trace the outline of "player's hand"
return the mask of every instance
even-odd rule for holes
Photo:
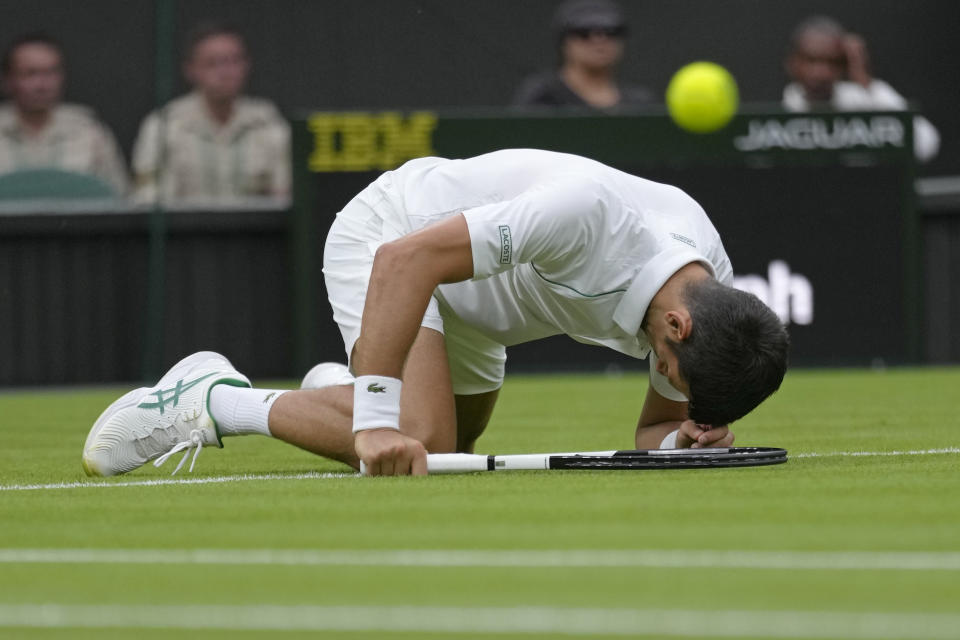
[[[847,65],[847,74],[850,81],[857,83],[868,88],[872,80],[869,68],[869,57],[865,40],[860,35],[848,34],[843,39],[842,44]]]
[[[395,429],[385,428],[360,431],[355,435],[355,449],[358,456],[365,466],[367,475],[375,476],[384,475],[427,475],[426,451],[421,442],[402,434]]]
[[[677,448],[694,448],[717,447],[723,448],[732,446],[735,436],[726,425],[714,427],[698,424],[691,420],[681,422],[676,444]]]

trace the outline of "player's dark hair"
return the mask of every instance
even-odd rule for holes
[[[8,75],[12,71],[14,59],[18,49],[26,45],[33,44],[41,44],[49,47],[57,51],[61,58],[63,58],[62,47],[57,40],[45,33],[41,32],[32,32],[19,36],[10,42],[0,58],[0,71],[4,76]]]
[[[189,61],[193,56],[196,49],[200,43],[210,38],[218,36],[229,36],[237,39],[241,44],[245,52],[248,49],[245,38],[239,29],[228,23],[216,21],[205,21],[197,24],[188,31],[184,40],[183,55],[184,61]]]
[[[698,423],[718,426],[730,424],[748,413],[779,388],[786,371],[789,347],[789,335],[777,315],[754,295],[723,285],[711,277],[685,285],[682,295],[692,319],[692,329],[688,337],[680,342],[667,341],[678,359],[679,372],[689,386],[688,417]]]

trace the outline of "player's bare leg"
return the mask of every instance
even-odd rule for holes
[[[359,463],[354,450],[354,440],[352,432],[352,418],[353,388],[351,384],[314,389],[304,389],[285,393],[274,403],[269,416],[269,430],[274,437],[311,452],[358,467]]]
[[[421,441],[429,452],[452,452],[456,444],[456,413],[443,335],[431,329],[421,327],[408,355],[403,372],[403,390],[401,400],[401,432]],[[275,401],[269,416],[269,429],[274,437],[322,456],[338,460],[357,468],[359,463],[354,447],[352,428],[353,385],[340,385],[318,389],[311,389],[287,392]]]
[[[484,431],[492,415],[499,392],[499,389],[485,393],[468,395],[455,395],[457,426],[457,443],[456,452],[473,453],[476,441]]]

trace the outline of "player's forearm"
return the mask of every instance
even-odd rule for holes
[[[387,244],[378,250],[373,267],[361,324],[361,334],[356,346],[353,365],[357,375],[377,374],[400,378],[404,361],[419,329],[420,323],[433,291],[439,283],[423,260],[401,246]]]
[[[672,432],[680,428],[682,421],[666,421],[649,425],[638,425],[635,435],[635,443],[637,449],[655,449],[659,448],[665,437]]]
[[[381,246],[375,257],[361,324],[361,334],[354,353],[353,366],[358,375],[374,374],[400,378],[404,360],[416,336],[425,311],[435,288],[441,283],[461,281],[470,278],[473,273],[472,255],[467,227],[462,216],[456,216],[425,229]]]

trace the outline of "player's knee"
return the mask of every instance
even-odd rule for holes
[[[457,419],[456,450],[461,453],[472,453],[476,442],[485,430],[490,420],[500,390],[496,390],[481,394],[456,396]]]
[[[487,421],[463,421],[458,423],[456,443],[457,452],[464,453],[472,453],[476,442],[485,429]]]
[[[456,449],[456,453],[474,453],[476,441],[476,438],[467,437],[463,437],[458,433]]]

